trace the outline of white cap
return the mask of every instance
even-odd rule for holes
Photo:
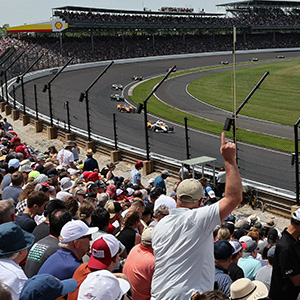
[[[75,175],[81,172],[79,171],[81,170],[77,170],[72,168],[68,168],[67,170],[70,175],[73,176],[71,175]]]
[[[125,293],[131,288],[129,282],[122,278],[118,278],[112,273],[107,270],[100,270],[90,273],[85,279],[80,286],[78,294],[78,300],[87,300],[91,299],[96,300],[120,300]]]
[[[61,191],[57,193],[56,196],[57,199],[63,200],[67,197],[71,196],[73,195],[69,193],[64,191]]]
[[[148,184],[154,183],[155,181],[155,179],[154,178],[150,178],[148,182]]]
[[[297,221],[300,221],[300,208],[299,208],[293,213],[292,218]]]
[[[164,206],[168,207],[169,210],[176,208],[176,202],[172,197],[168,196],[161,194],[158,199],[155,201],[154,206],[154,211],[160,206],[164,205]]]
[[[60,236],[61,234],[60,242],[63,243],[67,243],[78,239],[86,235],[89,235],[94,233],[98,231],[98,227],[88,227],[83,221],[79,220],[73,220],[68,222],[62,227]]]
[[[127,190],[127,195],[130,196],[134,193],[134,189],[133,189],[129,187],[125,190]]]

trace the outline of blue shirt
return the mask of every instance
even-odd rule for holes
[[[215,266],[215,282],[217,283],[218,287],[217,289],[221,291],[227,296],[229,297],[230,295],[230,287],[233,282],[229,275],[227,274],[227,270],[226,270],[219,266]]]
[[[166,187],[164,179],[160,176],[158,176],[155,178],[154,187],[161,187],[165,193],[166,191]]]
[[[238,266],[243,270],[245,278],[247,278],[251,280],[254,280],[256,275],[258,271],[262,266],[259,260],[254,259],[254,257],[250,255],[251,256],[245,257],[243,257],[238,260]]]
[[[141,175],[140,173],[137,169],[133,169],[130,174],[130,178],[131,184],[139,184],[138,181],[138,180],[140,181],[141,179]]]
[[[64,248],[60,248],[60,249],[48,258],[42,266],[39,271],[38,274],[50,274],[57,278],[61,280],[72,278],[74,273],[76,270],[81,264],[81,263],[72,251],[69,250]]]

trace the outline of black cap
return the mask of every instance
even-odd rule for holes
[[[214,243],[214,256],[216,260],[221,259],[219,260],[227,259],[232,256],[232,254],[234,251],[234,249],[228,241],[224,240],[220,240]]]

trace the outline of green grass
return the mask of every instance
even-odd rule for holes
[[[159,101],[156,97],[152,96],[149,100],[147,106],[148,112],[180,124],[184,124],[184,117],[188,117],[188,126],[197,129],[219,135],[223,130],[223,124],[206,120],[176,109],[169,106]],[[262,134],[241,129],[238,129],[238,140],[241,141],[269,148],[287,152],[291,152],[294,151],[294,145],[293,141],[285,139],[277,138]],[[156,84],[164,77],[158,77],[146,81],[140,84],[133,90],[133,95],[129,97],[133,103],[137,104],[143,102],[143,101],[151,91]],[[211,68],[200,68],[193,70],[185,71],[170,75],[171,77],[202,70],[213,69]],[[224,87],[228,82],[228,75],[226,75],[223,82],[216,79],[219,86],[224,88]],[[223,108],[232,111],[232,100],[227,103],[225,100],[223,105],[228,105],[228,108],[222,107]],[[256,83],[264,73],[264,71],[260,74],[251,80],[255,83],[250,90]],[[226,132],[226,134],[229,138],[233,136],[231,132]],[[202,85],[209,89],[208,81],[206,81],[206,85]],[[229,71],[221,72],[218,74],[228,73],[232,73]],[[197,82],[193,82],[190,86],[193,85],[198,86]],[[246,68],[249,69],[259,67],[259,66]],[[216,66],[215,68],[221,68],[224,66]],[[243,91],[247,95],[249,91]],[[211,85],[209,90],[212,91]],[[211,75],[202,78],[210,77]]]
[[[241,104],[266,71],[270,72],[260,87],[243,108],[240,114],[288,125],[292,125],[298,120],[300,113],[300,61],[289,62],[266,65],[259,65],[245,68],[237,69],[236,75],[237,95],[237,107]],[[205,102],[229,111],[233,111],[233,92],[232,88],[233,82],[233,71],[226,71],[205,76],[196,80],[189,84],[188,91],[195,97]]]

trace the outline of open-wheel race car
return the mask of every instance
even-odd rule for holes
[[[121,84],[112,84],[111,89],[116,90],[123,90],[123,85]]]
[[[113,93],[110,97],[111,100],[114,101],[120,101],[118,102],[123,101],[124,101],[124,96],[116,93],[114,95]]]
[[[137,81],[142,81],[143,79],[143,77],[141,76],[134,76],[133,75],[132,80]]]
[[[229,63],[229,61],[221,61],[220,64],[223,65],[228,65]]]
[[[275,57],[278,59],[282,59],[286,57],[283,55],[279,55]]]
[[[253,57],[249,60],[252,62],[256,62],[259,61],[259,58],[255,57]]]
[[[135,112],[135,108],[132,106],[128,104],[118,104],[117,106],[117,110],[123,113],[124,112],[130,113],[134,113]]]
[[[168,125],[165,122],[158,120],[155,122],[148,121],[147,124],[148,129],[155,132],[161,132],[166,133],[175,131],[173,127]]]

